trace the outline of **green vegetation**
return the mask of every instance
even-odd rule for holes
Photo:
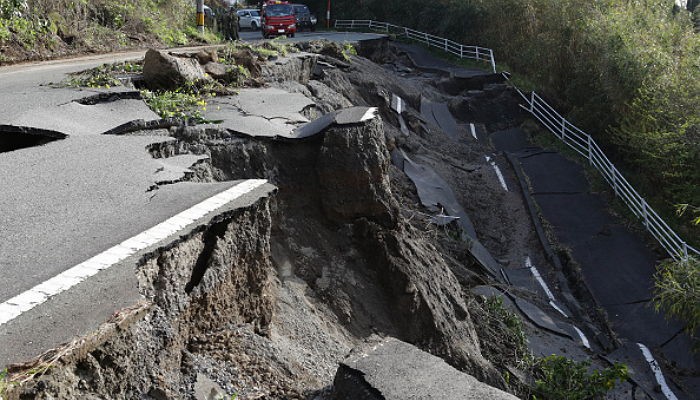
[[[527,340],[520,317],[515,313],[507,309],[504,305],[504,300],[500,297],[493,297],[487,298],[479,296],[472,300],[469,308],[473,314],[473,320],[477,322],[475,327],[479,338],[484,338],[480,342],[482,355],[503,371],[508,365],[523,367],[531,363],[532,357],[527,345]]]
[[[5,370],[0,371],[0,396],[4,396],[9,387],[8,376],[8,374],[7,369],[3,369]]]
[[[536,395],[532,397],[536,399],[561,400],[584,400],[602,398],[609,390],[613,389],[617,382],[626,380],[628,376],[628,368],[622,364],[617,364],[601,370],[590,370],[590,362],[586,361],[580,362],[573,361],[562,356],[552,355],[547,357],[537,359],[534,364],[535,386],[534,390]]]
[[[194,120],[198,122],[203,122],[202,112],[206,111],[206,100],[197,94],[190,92],[185,92],[178,90],[172,91],[154,92],[143,90],[142,95],[148,106],[162,118],[176,118],[186,120]]]
[[[467,44],[476,44],[493,48],[500,68],[507,64],[516,76],[523,76],[574,123],[594,136],[634,185],[660,214],[685,238],[700,246],[700,238],[692,233],[691,223],[675,214],[674,204],[700,204],[700,91],[700,38],[693,26],[700,22],[700,7],[695,6],[695,22],[690,12],[676,9],[670,0],[439,0],[428,2],[420,0],[369,0],[360,2],[341,0],[334,2],[335,17],[382,20],[428,32]],[[324,9],[317,0],[311,8]]]
[[[35,0],[0,0],[0,47],[6,48],[4,58],[20,60],[25,58],[34,57],[38,54],[49,56],[56,51],[79,50],[105,50],[136,45],[158,43],[168,46],[189,44],[193,42],[218,43],[221,38],[209,31],[203,35],[197,32],[195,25],[194,6],[190,0],[57,0],[53,1]]]
[[[124,62],[112,64],[104,64],[98,67],[75,74],[66,82],[66,86],[99,88],[104,88],[108,89],[115,86],[122,86],[122,82],[115,75],[122,74],[139,73],[143,71],[143,66],[141,62]]]
[[[676,317],[685,323],[687,332],[696,339],[696,349],[698,348],[697,335],[700,324],[700,260],[690,257],[686,260],[676,261],[669,261],[662,263],[656,275],[654,304],[657,310],[663,310],[670,317]]]

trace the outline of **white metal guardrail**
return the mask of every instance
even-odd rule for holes
[[[399,34],[427,45],[431,47],[435,47],[454,55],[462,59],[472,59],[485,62],[490,64],[494,73],[496,72],[496,64],[492,49],[476,46],[466,46],[448,39],[440,37],[408,28],[384,22],[369,20],[336,20],[334,25],[336,29],[340,28],[349,29],[366,29]]]
[[[527,104],[525,108],[549,130],[572,149],[587,159],[591,165],[597,169],[614,190],[615,194],[624,201],[629,208],[642,222],[647,229],[675,260],[686,259],[690,256],[700,256],[700,251],[692,247],[682,240],[634,188],[607,157],[592,137],[569,122],[533,91],[529,97],[520,92]]]
[[[657,240],[670,256],[676,260],[700,256],[700,251],[694,248],[681,239],[634,188],[607,157],[592,137],[568,121],[533,91],[529,97],[515,87],[527,104],[525,108],[544,126],[575,151],[587,159],[591,165],[595,167],[629,208],[642,222],[646,228]],[[445,51],[461,58],[466,58],[489,62],[496,73],[496,64],[492,49],[475,46],[466,46],[447,39],[388,23],[369,20],[336,20],[335,27],[350,29],[367,29],[399,34]]]

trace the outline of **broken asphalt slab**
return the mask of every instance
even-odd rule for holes
[[[438,58],[427,50],[418,46],[395,42],[395,45],[409,58],[416,68],[428,71],[434,71],[458,78],[467,78],[465,79],[480,77],[500,76],[500,74],[495,74],[485,69],[491,66],[484,63],[484,69],[479,69],[475,68],[471,69],[460,67]],[[501,76],[499,79],[502,80]]]
[[[138,288],[136,269],[144,256],[187,235],[196,234],[201,227],[210,225],[224,216],[240,209],[244,209],[273,194],[277,190],[273,185],[265,183],[205,214],[198,207],[204,206],[200,203],[195,207],[202,216],[191,223],[146,247],[101,271],[65,291],[61,292],[0,326],[0,370],[9,364],[26,361],[48,350],[94,331],[116,311],[140,304],[144,299]],[[108,234],[106,246],[119,245],[120,241],[131,238],[131,242],[146,229],[150,230],[175,215],[172,207],[164,207],[162,202],[155,202],[148,215],[141,215],[140,210],[129,210],[129,217],[119,214],[124,225],[134,225],[126,237],[122,236],[126,230],[110,225],[100,226],[101,233]],[[184,203],[180,197],[186,194],[185,187],[207,200],[246,182],[232,181],[219,184],[204,184],[184,183],[166,186],[158,190],[159,196],[174,203]],[[81,247],[73,250],[79,255],[75,259],[82,261],[106,249],[102,247],[95,250],[87,235]],[[65,269],[61,262],[66,257],[60,254],[55,264],[38,266]],[[75,244],[80,240],[69,237],[57,237],[58,240],[73,240]],[[70,242],[62,242],[64,252],[70,250],[65,244]],[[36,270],[33,263],[26,268]],[[186,210],[193,210],[188,203]],[[88,231],[84,234],[90,235],[95,232]],[[191,194],[186,200],[192,200]]]
[[[429,124],[436,127],[447,135],[452,140],[457,140],[459,137],[460,131],[456,121],[450,112],[446,103],[430,101],[424,97],[421,97],[421,114]]]
[[[336,374],[333,387],[333,393],[338,398],[372,400],[440,399],[444,400],[487,399],[517,399],[514,396],[480,382],[473,377],[457,370],[444,361],[409,344],[393,338],[387,338],[364,352],[352,355],[341,364]]]

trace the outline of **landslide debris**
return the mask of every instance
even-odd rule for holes
[[[518,267],[519,256],[538,246],[534,234],[521,222],[528,217],[517,195],[505,193],[482,159],[490,146],[471,140],[463,125],[455,142],[427,123],[419,112],[423,96],[450,103],[464,121],[483,118],[480,128],[490,119],[474,98],[502,98],[513,104],[515,96],[506,86],[483,83],[482,90],[447,94],[438,88],[439,74],[413,71],[405,56],[383,42],[366,44],[357,51],[380,62],[348,54],[348,50],[332,43],[317,42],[298,45],[300,52],[278,47],[262,50],[246,47],[189,55],[200,66],[218,62],[243,68],[251,74],[242,85],[278,89],[307,97],[313,103],[303,111],[312,124],[319,116],[351,106],[377,107],[378,112],[344,120],[332,119],[304,138],[243,134],[234,126],[216,124],[172,126],[167,133],[175,139],[149,147],[155,158],[192,154],[206,156],[208,165],[202,179],[223,180],[266,178],[279,189],[275,194],[243,209],[229,211],[187,235],[153,252],[134,267],[145,303],[126,320],[96,338],[67,348],[48,370],[10,391],[9,398],[49,398],[192,399],[204,387],[241,399],[276,398],[347,399],[332,382],[347,382],[345,367],[338,368],[352,350],[383,341],[431,363],[447,362],[448,375],[422,370],[438,383],[449,376],[496,394],[464,373],[503,390],[515,391],[522,383],[507,383],[503,372],[518,366],[521,354],[502,342],[510,337],[498,333],[508,327],[479,320],[471,288],[484,284],[502,285],[473,257],[456,224],[439,225],[423,206],[412,181],[392,161],[391,151],[401,151],[430,166],[448,182],[469,214],[485,247],[506,266]],[[505,124],[515,124],[522,120],[517,108],[502,107]],[[399,116],[391,109],[392,95],[400,95],[409,107]],[[13,377],[28,371],[18,365],[9,371]],[[535,294],[512,287],[514,291],[534,300]],[[288,120],[284,123],[302,127],[305,122]],[[478,332],[487,332],[494,337],[479,337]],[[349,385],[362,386],[354,377]],[[129,134],[149,134],[142,129]]]

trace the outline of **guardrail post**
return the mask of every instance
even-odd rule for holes
[[[407,38],[410,38],[408,30],[408,28],[404,27],[404,33]]]
[[[646,200],[642,199],[642,207],[644,222],[644,226],[648,228],[649,226],[648,210],[647,212],[648,206]]]
[[[531,93],[530,106],[529,111],[534,114],[535,95],[535,93],[533,90]]]
[[[497,72],[495,59],[493,54],[493,50],[491,49],[489,50],[490,56],[493,72],[495,73]]]
[[[686,242],[682,242],[683,250],[683,260],[688,260],[689,256],[688,245]]]
[[[616,197],[620,196],[619,195],[618,193],[617,178],[617,171],[613,164],[611,169],[612,173],[612,184]]]
[[[474,59],[479,60],[480,60],[480,53],[478,45],[476,48],[475,46],[476,52],[476,58]]]
[[[564,141],[566,141],[566,129],[565,127],[566,121],[562,116],[561,125],[561,139]]]
[[[424,33],[424,37],[425,43],[429,45],[430,47],[430,42],[428,38],[428,34],[426,33]]]
[[[448,49],[448,39],[445,38],[444,41],[444,49],[447,53]]]
[[[592,137],[589,135],[587,135],[587,144],[588,156],[589,164],[592,165],[593,163]]]

